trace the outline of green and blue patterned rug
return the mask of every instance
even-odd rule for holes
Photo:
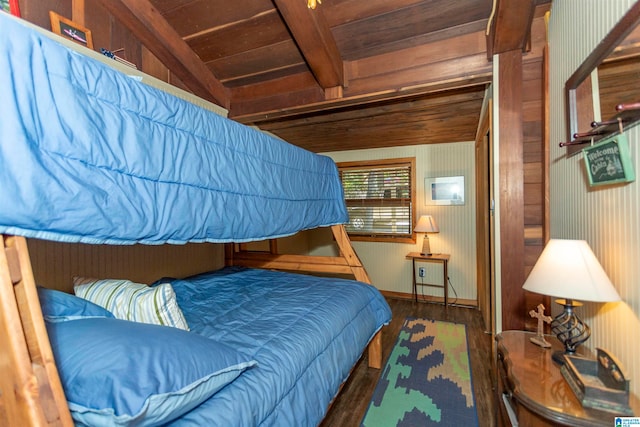
[[[407,318],[400,332],[396,343],[378,382],[368,409],[361,424],[362,427],[455,426],[478,426],[467,345],[466,325],[447,322]]]

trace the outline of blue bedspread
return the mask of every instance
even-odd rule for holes
[[[0,13],[0,90],[2,105],[0,116],[0,200],[0,232],[53,240],[116,244],[250,241],[289,235],[300,230],[348,222],[336,166],[330,158],[311,153],[148,86],[97,61],[61,45],[4,13]]]
[[[258,362],[258,366],[245,372],[233,382],[197,408],[176,421],[173,425],[240,427],[259,426],[316,426],[322,419],[328,406],[370,339],[392,317],[389,307],[379,292],[372,286],[351,280],[333,279],[254,269],[228,268],[216,272],[199,275],[189,279],[172,281],[178,300],[192,331],[230,345],[247,353]]]

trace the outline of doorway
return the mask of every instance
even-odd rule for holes
[[[477,271],[477,289],[478,307],[482,314],[486,332],[493,337],[496,331],[495,312],[496,308],[495,297],[494,220],[494,204],[495,200],[493,186],[493,158],[491,124],[492,101],[489,88],[487,88],[476,139],[476,192],[477,196],[476,213]]]

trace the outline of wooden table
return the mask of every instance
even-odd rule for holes
[[[448,302],[448,262],[450,258],[450,254],[441,254],[423,255],[418,252],[412,252],[406,255],[406,259],[412,259],[413,277],[413,287],[412,292],[416,303],[418,299],[416,273],[416,261],[423,262],[440,263],[443,267],[443,279],[442,284],[421,283],[422,286],[426,286],[440,288],[444,288],[444,304],[446,309]]]
[[[552,344],[552,348],[544,349],[530,342],[529,338],[536,334],[522,331],[505,331],[496,336],[497,348],[498,395],[496,400],[499,407],[498,414],[498,426],[509,426],[513,425],[507,412],[511,411],[520,426],[613,426],[616,414],[583,407],[562,375],[559,367],[551,358],[553,351],[564,349],[555,336],[545,335],[546,340]],[[635,414],[639,414],[637,405],[632,398],[631,407]],[[590,357],[590,353],[584,355]]]

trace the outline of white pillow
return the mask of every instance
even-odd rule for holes
[[[170,326],[189,331],[189,327],[177,302],[174,290],[170,284],[166,283],[151,287],[144,284],[135,283],[128,280],[106,279],[101,280],[79,277],[74,277],[74,291],[77,296],[101,306],[111,312],[115,318],[143,323]]]

